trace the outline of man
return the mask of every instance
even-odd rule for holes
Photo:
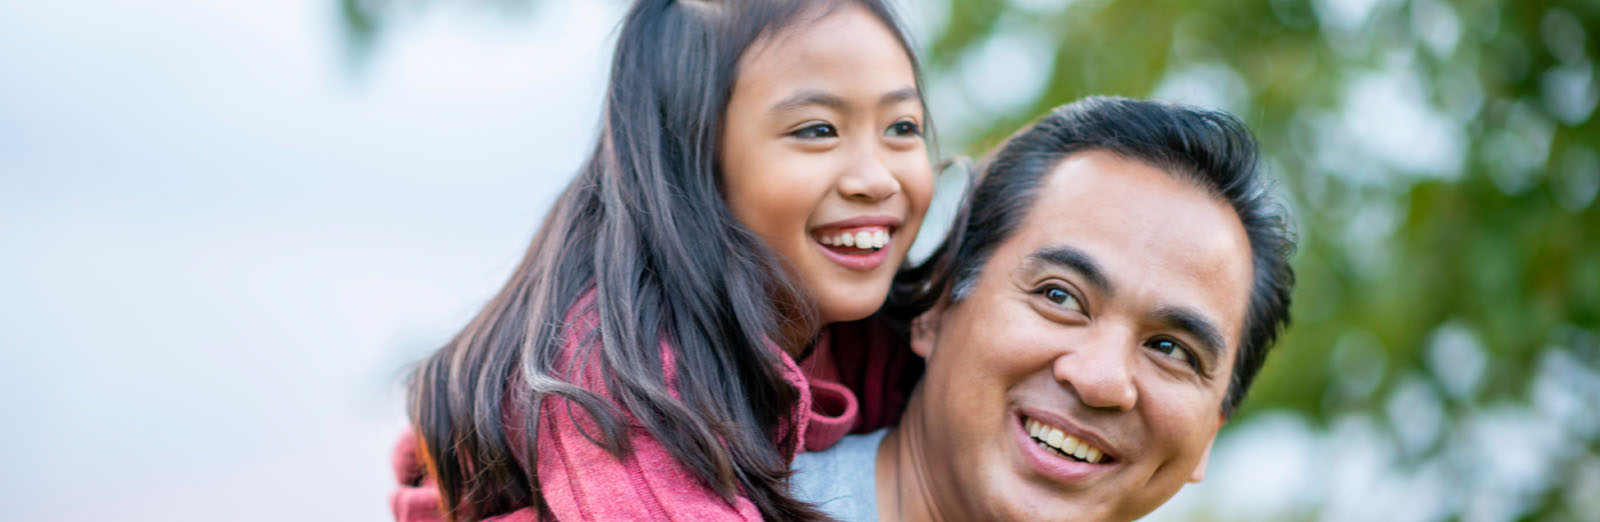
[[[911,274],[929,281],[895,297],[897,304],[921,313],[910,327],[911,348],[928,363],[898,428],[848,439],[826,453],[801,455],[792,484],[801,496],[844,520],[1133,520],[1157,508],[1189,481],[1199,481],[1215,435],[1244,395],[1279,330],[1286,325],[1293,274],[1286,261],[1293,247],[1279,203],[1269,197],[1258,174],[1255,142],[1242,124],[1225,114],[1150,102],[1094,97],[1058,109],[1010,139],[989,163],[946,241],[924,267]]]

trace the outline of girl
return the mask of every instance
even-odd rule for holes
[[[859,352],[869,341],[856,329],[824,350],[816,340],[826,325],[863,319],[877,311],[926,211],[932,187],[919,76],[907,42],[881,0],[640,0],[630,9],[619,34],[598,143],[585,165],[554,205],[510,281],[451,343],[420,363],[409,384],[414,438],[402,439],[395,462],[402,486],[391,499],[397,518],[460,520],[813,519],[821,516],[787,491],[788,461],[803,447],[826,447],[851,428],[871,429],[891,419],[899,406],[881,399],[885,355]],[[863,426],[849,389],[807,381],[793,361],[812,350],[830,354],[807,362],[820,375],[874,388],[864,405],[877,413]]]

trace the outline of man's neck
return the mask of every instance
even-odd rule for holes
[[[932,490],[935,486],[931,480],[929,455],[925,450],[926,419],[921,414],[921,393],[914,392],[900,423],[886,434],[877,451],[875,463],[875,482],[879,520],[883,522],[940,522],[953,519],[947,506],[935,505],[934,498],[952,498],[948,495],[934,495]]]

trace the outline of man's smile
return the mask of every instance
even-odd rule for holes
[[[1029,435],[1042,447],[1052,450],[1060,457],[1090,464],[1109,463],[1113,462],[1114,458],[1100,449],[1065,432],[1062,428],[1028,417],[1022,417],[1024,426]]]

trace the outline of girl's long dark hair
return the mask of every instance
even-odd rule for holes
[[[800,394],[784,379],[782,357],[768,346],[773,340],[794,346],[781,332],[821,328],[803,291],[790,280],[782,261],[730,213],[719,189],[720,130],[742,53],[755,41],[783,29],[818,18],[848,2],[865,7],[900,36],[898,24],[881,0],[638,0],[620,28],[597,144],[583,167],[554,204],[510,280],[453,340],[420,363],[409,381],[410,412],[430,474],[436,479],[447,518],[468,522],[530,506],[548,512],[537,487],[536,442],[542,402],[552,396],[571,401],[596,420],[595,442],[619,457],[630,451],[620,405],[693,474],[726,499],[744,494],[768,520],[822,519],[813,508],[787,492],[788,463],[778,448],[791,447],[796,435],[783,427]],[[592,313],[599,325],[577,353],[566,353],[564,319],[590,288],[595,290]],[[575,364],[596,363],[608,398],[570,382]],[[675,399],[665,384],[660,348],[664,340],[676,362]]]

